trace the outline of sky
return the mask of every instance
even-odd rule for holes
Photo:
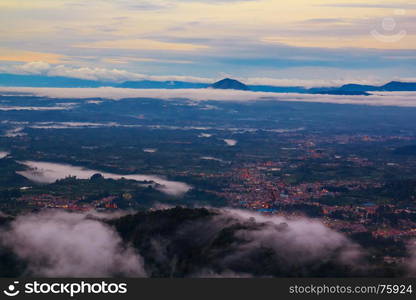
[[[37,74],[52,76],[65,76],[88,79],[118,81],[148,79],[157,80],[185,80],[197,82],[209,82],[225,77],[233,77],[253,84],[320,86],[341,84],[346,82],[369,83],[384,83],[391,80],[416,81],[416,1],[386,0],[293,0],[289,1],[271,0],[174,0],[0,0],[0,73]]]

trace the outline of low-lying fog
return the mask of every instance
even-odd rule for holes
[[[59,179],[63,179],[69,176],[75,176],[79,179],[88,179],[95,174],[100,173],[104,178],[117,180],[123,178],[130,180],[141,181],[152,181],[158,184],[157,189],[167,194],[175,196],[179,196],[190,190],[192,188],[188,184],[181,182],[167,180],[158,176],[137,174],[123,175],[97,171],[80,167],[64,164],[45,162],[28,161],[20,162],[20,163],[28,167],[28,170],[16,172],[19,174],[34,182],[43,183],[52,183]]]
[[[227,145],[231,147],[237,145],[238,141],[233,139],[224,139],[224,141]]]
[[[206,89],[136,89],[105,87],[95,88],[39,88],[17,87],[0,87],[0,92],[11,92],[28,93],[43,97],[57,98],[78,99],[101,98],[117,100],[129,98],[137,98],[174,99],[188,99],[198,101],[246,101],[267,100],[278,101],[309,102],[364,105],[387,106],[416,107],[415,92],[371,92],[370,96],[358,95],[333,95],[311,94],[284,93],[259,92],[234,90]]]

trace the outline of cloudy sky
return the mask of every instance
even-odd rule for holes
[[[349,81],[374,83],[397,79],[414,80],[416,59],[416,2],[396,0],[313,0],[295,0],[289,1],[269,0],[37,0],[0,0],[0,73],[61,75],[89,79],[100,79],[117,81],[146,78],[155,79],[185,79],[195,81],[213,80],[229,75],[252,83],[320,85]]]

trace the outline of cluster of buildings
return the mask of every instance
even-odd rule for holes
[[[399,239],[416,236],[416,221],[404,218],[400,219],[400,223],[394,226],[383,216],[381,206],[370,202],[359,205],[331,205],[318,199],[340,196],[343,191],[356,191],[374,188],[380,188],[383,184],[368,180],[341,180],[335,179],[306,183],[290,183],[290,180],[286,180],[282,162],[268,162],[259,164],[247,164],[223,175],[228,178],[229,185],[216,194],[227,199],[232,206],[269,214],[283,215],[289,217],[307,215],[311,212],[315,213],[314,217],[320,218],[327,226],[339,231],[350,233],[370,232],[373,237]],[[414,209],[397,208],[393,205],[382,205],[388,208],[389,213],[397,216],[416,213]],[[280,174],[276,177],[273,172]]]

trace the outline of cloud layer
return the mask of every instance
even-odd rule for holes
[[[88,67],[78,67],[63,65],[53,65],[43,61],[35,61],[24,64],[2,67],[0,65],[0,72],[23,75],[37,75],[66,77],[97,81],[112,82],[119,82],[139,80],[168,81],[178,81],[201,82],[205,83],[213,81],[212,79],[189,76],[154,76],[131,72],[115,68],[109,69],[110,68]]]
[[[362,262],[364,255],[364,251],[356,244],[343,235],[330,229],[318,221],[306,218],[289,219],[276,216],[270,217],[247,211],[239,210],[224,210],[223,215],[232,220],[240,222],[247,222],[257,224],[262,224],[256,229],[243,229],[236,231],[236,237],[245,241],[231,256],[225,257],[224,261],[230,264],[236,264],[237,262],[253,255],[253,252],[263,248],[273,249],[281,261],[288,265],[304,265],[316,262],[324,263],[331,260],[341,265],[358,267]]]
[[[1,232],[1,243],[12,250],[17,256],[28,263],[27,275],[34,276],[57,277],[103,277],[118,276],[141,277],[145,276],[142,259],[132,248],[122,244],[121,238],[112,228],[100,221],[82,214],[59,212],[41,212],[43,213],[19,216],[16,220],[12,222],[8,230]]]
[[[345,235],[329,228],[319,220],[304,217],[288,218],[281,216],[268,216],[246,210],[228,209],[192,209],[165,207],[161,206],[150,212],[141,212],[137,213],[120,211],[109,213],[90,212],[86,213],[71,213],[63,211],[49,210],[21,215],[0,228],[0,240],[1,254],[12,253],[19,259],[13,263],[19,263],[19,276],[54,277],[182,277],[226,278],[286,276],[304,277],[319,276],[382,276],[385,266],[379,265],[372,265],[368,259],[371,254]],[[409,256],[396,266],[398,273],[412,277],[416,275],[416,242],[411,240],[407,249]],[[5,263],[3,255],[1,263]],[[0,213],[0,217],[7,217]]]
[[[27,161],[21,163],[29,168],[27,170],[17,172],[21,175],[33,181],[43,183],[52,183],[59,179],[63,179],[69,176],[75,176],[80,179],[89,179],[95,174],[100,173],[105,178],[114,179],[116,180],[124,178],[129,180],[142,181],[150,181],[156,183],[156,189],[157,189],[169,195],[176,196],[180,196],[189,191],[192,188],[188,184],[181,182],[167,180],[157,176],[136,174],[125,175],[115,174],[73,166],[65,164],[61,164],[45,162]]]
[[[91,0],[87,2],[80,0],[2,0],[0,4],[0,19],[2,23],[2,43],[0,50],[0,61],[6,65],[42,61],[55,65],[51,74],[71,74],[84,78],[112,78],[118,81],[128,75],[120,72],[120,63],[128,74],[149,74],[156,76],[171,74],[200,78],[217,78],[226,73],[233,77],[264,78],[341,81],[346,79],[365,80],[373,79],[387,81],[397,77],[415,77],[414,65],[415,59],[414,51],[416,43],[415,6],[404,1],[379,0],[374,3],[365,4],[353,1],[349,4],[341,0],[308,2],[303,0],[294,0],[288,5],[282,1],[268,0],[180,0],[176,1],[162,0]],[[317,73],[316,68],[321,68],[325,72]]]
[[[114,100],[118,100],[128,98],[137,98],[174,99],[188,99],[198,101],[204,101],[208,100],[219,101],[257,101],[261,100],[278,101],[307,102],[311,102],[335,104],[348,104],[378,106],[389,106],[416,107],[416,92],[375,92],[368,96],[358,96],[307,94],[255,92],[249,91],[206,89],[176,89],[172,90],[162,89],[132,89],[105,87],[99,88],[26,88],[0,87],[0,92],[18,92],[31,93],[38,96],[56,98],[101,98]]]
[[[292,276],[329,276],[329,272],[346,275],[358,274],[366,270],[366,252],[345,236],[330,229],[318,221],[306,218],[290,219],[276,216],[268,217],[252,212],[229,209],[211,210],[215,214],[209,217],[202,211],[180,209],[176,208],[157,212],[152,216],[130,216],[117,222],[118,229],[129,225],[130,234],[125,235],[126,239],[146,250],[142,252],[150,276],[156,276],[207,277]]]
[[[415,78],[403,76],[397,76],[391,73],[387,79],[383,79],[374,75],[370,76],[363,75],[358,72],[353,72],[341,78],[337,78],[336,74],[340,74],[340,70],[335,68],[330,69],[314,66],[316,67],[303,68],[293,67],[289,69],[281,70],[275,70],[279,72],[273,74],[277,77],[255,76],[251,77],[249,76],[235,75],[223,73],[214,77],[206,77],[175,75],[150,75],[122,69],[119,66],[127,67],[134,62],[160,63],[193,64],[193,62],[188,60],[171,60],[167,59],[119,57],[120,58],[106,58],[105,61],[117,64],[117,68],[89,67],[79,67],[71,65],[57,64],[52,64],[42,61],[34,61],[23,64],[17,64],[6,66],[0,66],[0,73],[5,73],[23,75],[57,76],[113,83],[118,83],[126,81],[139,81],[143,80],[160,81],[183,81],[197,83],[212,83],[226,77],[233,77],[247,84],[252,85],[291,86],[311,88],[312,87],[333,87],[351,83],[371,85],[380,85],[385,84],[388,80],[405,81],[415,81]],[[314,72],[315,76],[307,78],[302,78],[303,74],[308,72]],[[328,73],[334,74],[334,78],[327,78]],[[398,57],[390,56],[389,59],[397,59]],[[380,69],[377,74],[381,73]]]
[[[268,216],[244,210],[228,209],[194,209],[159,207],[157,211],[127,214],[123,212],[111,213],[71,213],[60,211],[46,211],[19,216],[8,225],[1,228],[0,245],[9,249],[27,266],[23,276],[67,277],[108,277],[115,276],[138,277],[167,277],[171,276],[229,278],[283,276],[363,276],[370,274],[376,275],[383,270],[369,264],[367,251],[344,235],[329,228],[318,220],[304,217],[290,218],[279,216]],[[415,256],[415,243],[411,242],[408,248],[409,258],[404,262],[410,276],[414,276],[416,271]],[[123,241],[118,234],[122,233]]]

